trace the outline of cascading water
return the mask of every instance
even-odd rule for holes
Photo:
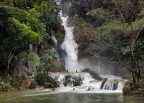
[[[61,46],[64,51],[65,49],[66,55],[64,59],[65,59],[65,69],[69,71],[70,72],[74,72],[79,71],[78,68],[79,67],[78,60],[78,55],[77,57],[78,53],[78,47],[74,39],[73,30],[74,27],[69,27],[68,24],[68,16],[64,17],[62,16],[62,12],[61,10],[60,15],[62,22],[63,27],[64,25],[65,33],[65,37],[64,41]]]
[[[90,73],[83,72],[75,73],[71,72],[73,73],[52,73],[52,72],[48,75],[50,76],[56,80],[56,81],[60,83],[60,87],[56,89],[56,91],[63,92],[73,91],[74,92],[87,92],[104,93],[122,93],[122,89],[124,84],[126,81],[120,78],[110,78],[101,80],[97,80],[91,77]]]
[[[118,92],[122,92],[122,89],[125,82],[122,78],[114,76],[102,76],[103,79],[101,80],[95,78],[95,79],[93,78],[91,73],[81,72],[79,71],[82,69],[86,68],[86,66],[79,64],[78,59],[78,46],[74,39],[73,31],[74,27],[69,26],[68,23],[68,12],[71,5],[71,0],[67,0],[67,1],[62,9],[59,13],[60,16],[62,21],[62,25],[64,26],[65,34],[64,42],[62,43],[61,47],[64,52],[65,50],[66,55],[62,55],[64,59],[65,68],[67,71],[67,73],[50,73],[50,76],[60,83],[60,88],[57,88],[58,91],[77,91],[81,92],[86,91],[103,92],[107,93],[108,92],[113,92],[117,93]],[[55,1],[57,5],[62,5],[61,0],[53,0]],[[57,45],[57,41],[54,35],[52,35],[52,39]],[[97,67],[99,74],[100,72],[100,66]],[[60,52],[59,54],[61,54]]]

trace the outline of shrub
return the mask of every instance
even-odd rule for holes
[[[9,82],[5,82],[4,81],[0,82],[0,91],[9,91],[7,90],[11,88],[11,84]]]
[[[12,88],[16,88],[18,86],[15,78],[11,77],[0,77],[0,91],[5,91],[3,92],[7,91]]]
[[[50,77],[45,73],[40,72],[38,73],[37,74],[35,77],[36,82],[40,85],[43,86],[46,84],[51,83],[49,84],[53,84],[53,87],[58,87],[58,83],[52,78]]]

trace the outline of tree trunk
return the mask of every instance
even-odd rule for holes
[[[8,57],[7,64],[7,70],[6,71],[8,77],[9,75],[10,63],[14,56],[15,50],[15,48],[11,49],[11,50]]]
[[[136,66],[135,62],[134,58],[135,60],[134,52],[132,48],[132,45],[130,45],[130,50],[131,62],[131,67],[134,72],[132,72],[133,82],[134,86],[136,86],[136,81],[137,83],[136,76],[137,76],[136,73]]]

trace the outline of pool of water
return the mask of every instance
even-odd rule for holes
[[[50,92],[44,91],[46,92],[38,91],[24,91],[26,92],[10,93],[0,93],[0,103],[144,103],[144,98],[134,97],[125,97],[121,94],[113,94],[115,93],[110,94],[92,93],[80,93],[72,92],[62,93]]]

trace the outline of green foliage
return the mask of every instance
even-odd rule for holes
[[[39,62],[39,58],[38,55],[33,52],[29,51],[25,51],[27,52],[22,52],[19,54],[18,55],[19,58],[26,63],[27,62],[29,62],[36,66],[36,64],[37,66]]]
[[[107,11],[101,8],[96,8],[98,9],[93,9],[86,14],[95,18],[103,20],[108,19],[110,14],[109,15],[109,11]]]
[[[57,60],[57,56],[56,52],[52,49],[48,50],[45,50],[42,55],[40,59],[40,61],[38,65],[38,70],[40,71],[43,70],[41,71],[45,70],[48,71],[48,70],[53,68],[57,68],[61,66],[62,65],[58,63]]]
[[[49,30],[52,28],[54,31],[60,24],[60,20],[57,15],[57,9],[56,4],[52,1],[54,0],[4,0],[0,1],[0,29],[0,54],[1,52],[0,61],[0,72],[3,74],[1,71],[4,71],[7,66],[8,62],[8,58],[11,53],[15,56],[20,55],[26,55],[23,57],[24,61],[29,61],[33,63],[33,65],[37,65],[37,61],[36,58],[33,53],[25,53],[21,51],[27,51],[27,48],[30,43],[35,45],[36,46],[40,44],[48,43],[47,40],[49,39],[50,35]],[[10,68],[12,64],[13,66],[14,64],[13,59],[12,57],[12,61],[10,63]],[[31,54],[31,58],[30,56]]]
[[[9,91],[7,90],[11,88],[11,86],[9,82],[2,82],[4,81],[0,82],[0,91]]]
[[[4,92],[9,90],[9,89],[17,87],[18,85],[15,78],[11,77],[0,77],[0,91],[4,91]]]
[[[55,3],[51,0],[46,0],[48,1],[40,1],[40,3],[39,4],[35,4],[37,5],[36,8],[40,13],[41,11],[41,17],[40,17],[42,21],[47,27],[47,28],[51,27],[50,28],[56,29],[60,26],[61,22],[60,24],[60,19],[58,15],[57,14],[57,7]]]
[[[130,52],[130,48],[128,46],[126,47],[121,47],[121,50],[123,54],[128,54],[126,53]]]
[[[40,85],[42,86],[47,83],[55,83],[55,80],[50,77],[45,73],[38,72],[36,76],[35,77],[36,82]]]
[[[113,21],[106,23],[108,22],[105,23],[97,29],[99,33],[100,34],[106,36],[113,33],[115,31],[121,32],[125,32],[125,26],[120,22],[122,21],[114,20]]]
[[[27,11],[16,8],[10,7],[0,7],[6,11],[6,13],[4,14],[2,14],[2,16],[7,14],[8,16],[7,21],[5,25],[8,24],[7,31],[8,29],[8,34],[12,35],[18,38],[18,40],[20,40],[24,38],[27,38],[27,43],[28,41],[31,42],[35,42],[40,43],[42,40],[43,36],[45,33],[45,25],[41,22],[39,18],[40,18],[40,13],[36,10],[34,8]]]
[[[101,35],[107,36],[113,34],[119,34],[120,33],[126,36],[130,35],[131,33],[135,31],[136,32],[137,32],[143,27],[144,21],[144,17],[140,18],[139,18],[129,24],[128,23],[124,23],[118,20],[112,20],[111,22],[107,22],[105,23],[97,29],[98,33]],[[136,33],[135,35],[137,35]]]
[[[14,18],[12,18],[9,20],[11,24],[11,32],[15,34],[19,34],[14,36],[16,37],[13,39],[20,40],[26,39],[27,42],[27,40],[32,43],[36,42],[40,43],[42,39],[42,36],[35,32],[30,29],[32,28],[24,24],[19,22],[19,21]]]
[[[138,15],[140,17],[144,17],[144,7],[143,7]]]

